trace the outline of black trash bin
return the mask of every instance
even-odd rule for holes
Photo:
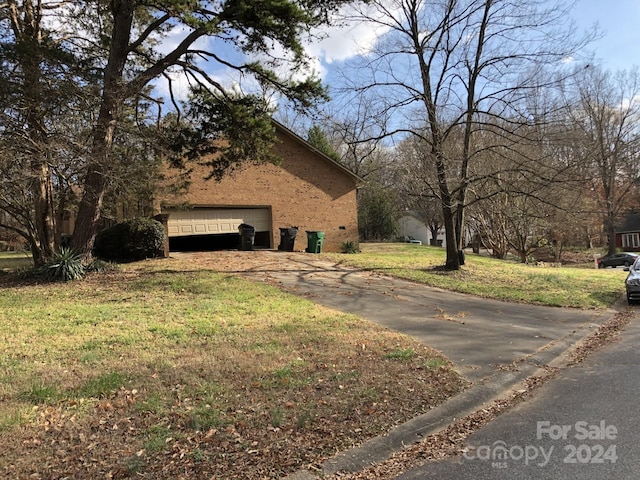
[[[308,241],[308,245],[305,251],[308,253],[321,253],[322,249],[322,244],[326,233],[319,231],[306,231]]]
[[[290,252],[294,251],[294,245],[298,230],[298,227],[291,227],[287,228],[280,228],[280,243],[277,250]]]
[[[255,229],[252,225],[244,224],[240,224],[238,228],[240,237],[240,240],[238,250],[248,251],[253,250],[255,235]]]

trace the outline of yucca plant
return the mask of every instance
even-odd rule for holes
[[[347,254],[354,254],[358,252],[359,251],[357,247],[356,246],[355,242],[351,241],[346,241],[342,243],[341,248],[341,252]]]
[[[84,276],[85,270],[81,256],[77,254],[71,249],[63,247],[51,257],[47,263],[42,267],[45,278],[51,281],[63,281],[78,280]]]

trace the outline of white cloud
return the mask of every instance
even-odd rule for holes
[[[171,87],[174,98],[179,102],[187,100],[189,89],[189,84],[187,76],[183,72],[175,71],[173,72],[167,72],[167,77],[171,78]],[[153,82],[156,94],[165,99],[168,104],[170,101],[170,97],[169,80],[164,77],[160,77]]]
[[[336,17],[336,25],[328,27],[324,27],[320,33],[325,37],[319,42],[307,46],[307,51],[310,55],[323,61],[328,64],[347,60],[353,57],[370,53],[375,46],[379,38],[391,29],[382,22],[376,22],[395,10],[384,12],[377,11],[374,6],[369,7],[365,6],[358,11],[351,7],[344,8]]]
[[[366,17],[380,19],[383,14],[369,7],[363,12],[357,12],[351,7],[341,11],[332,26],[325,26],[318,32],[323,39],[314,43],[309,43],[305,47],[309,60],[308,66],[302,72],[292,72],[288,70],[286,60],[277,70],[280,75],[289,76],[297,80],[313,74],[325,78],[332,63],[345,61],[353,57],[370,53],[380,37],[389,31],[389,27],[375,21],[365,21]],[[206,61],[200,61],[199,66],[226,88],[239,88],[245,91],[254,91],[258,87],[255,82],[247,78],[242,79],[236,72],[221,70],[217,64],[214,72]],[[182,25],[168,32],[156,49],[163,54],[173,50],[190,31]],[[181,71],[170,74],[173,82],[174,96],[180,100],[187,99],[189,81]],[[225,54],[234,55],[237,61],[242,55],[227,44],[213,44],[212,40],[202,37],[195,47],[205,51],[215,48]],[[156,92],[168,99],[168,81],[160,77],[155,83]],[[279,45],[274,45],[272,52],[275,58],[287,58],[286,54]]]
[[[358,55],[365,55],[370,52],[375,45],[378,39],[385,31],[370,24],[360,23],[343,27],[330,27],[326,32],[326,38],[315,44],[307,46],[307,50],[309,54],[324,61],[329,64],[338,61],[343,61]]]
[[[242,79],[237,72],[230,70],[224,70],[219,74],[207,73],[208,77],[213,81],[219,84],[224,88],[230,91],[238,93],[241,92],[254,91],[258,87],[254,79]],[[195,84],[195,80],[189,77],[181,70],[175,70],[167,73],[167,77],[171,80],[172,89],[174,98],[179,102],[186,101],[190,90],[190,86]],[[165,103],[170,102],[169,80],[163,76],[154,81],[154,89],[157,94],[165,99]]]

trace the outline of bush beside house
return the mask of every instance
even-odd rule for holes
[[[94,246],[93,255],[103,260],[119,262],[128,262],[163,256],[163,249],[166,235],[164,227],[161,223],[153,219],[138,218],[119,223],[102,231],[97,235]]]

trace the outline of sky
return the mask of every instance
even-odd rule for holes
[[[596,41],[592,46],[595,51],[596,60],[605,69],[613,71],[620,70],[628,70],[635,66],[640,67],[640,0],[579,0],[574,10],[574,19],[579,27],[587,28],[596,23],[604,33],[604,37]]]
[[[572,17],[576,24],[578,30],[588,30],[597,24],[602,35],[589,46],[594,53],[596,62],[607,70],[628,70],[635,66],[640,67],[640,0],[576,0]],[[375,42],[376,32],[363,26],[352,29],[332,31],[328,39],[317,45],[310,47],[310,52],[318,57],[318,68],[323,75],[328,75],[334,66],[339,65],[342,60],[346,60],[361,48],[366,48]]]
[[[597,24],[603,36],[595,41],[590,46],[595,58],[595,63],[600,65],[604,69],[613,71],[630,69],[635,66],[640,67],[640,0],[577,0],[572,16],[576,24],[578,32],[587,30]],[[347,60],[363,50],[367,51],[384,31],[377,31],[370,26],[360,25],[345,29],[332,28],[328,30],[329,36],[323,42],[310,45],[307,48],[309,54],[314,57],[313,68],[325,82],[331,84],[343,61]],[[237,83],[233,78],[226,78],[222,72],[212,72],[212,76],[226,85]],[[171,49],[179,39],[180,35],[174,39],[170,37],[164,40],[163,50]],[[185,80],[181,79],[179,97],[184,98],[187,90]]]

